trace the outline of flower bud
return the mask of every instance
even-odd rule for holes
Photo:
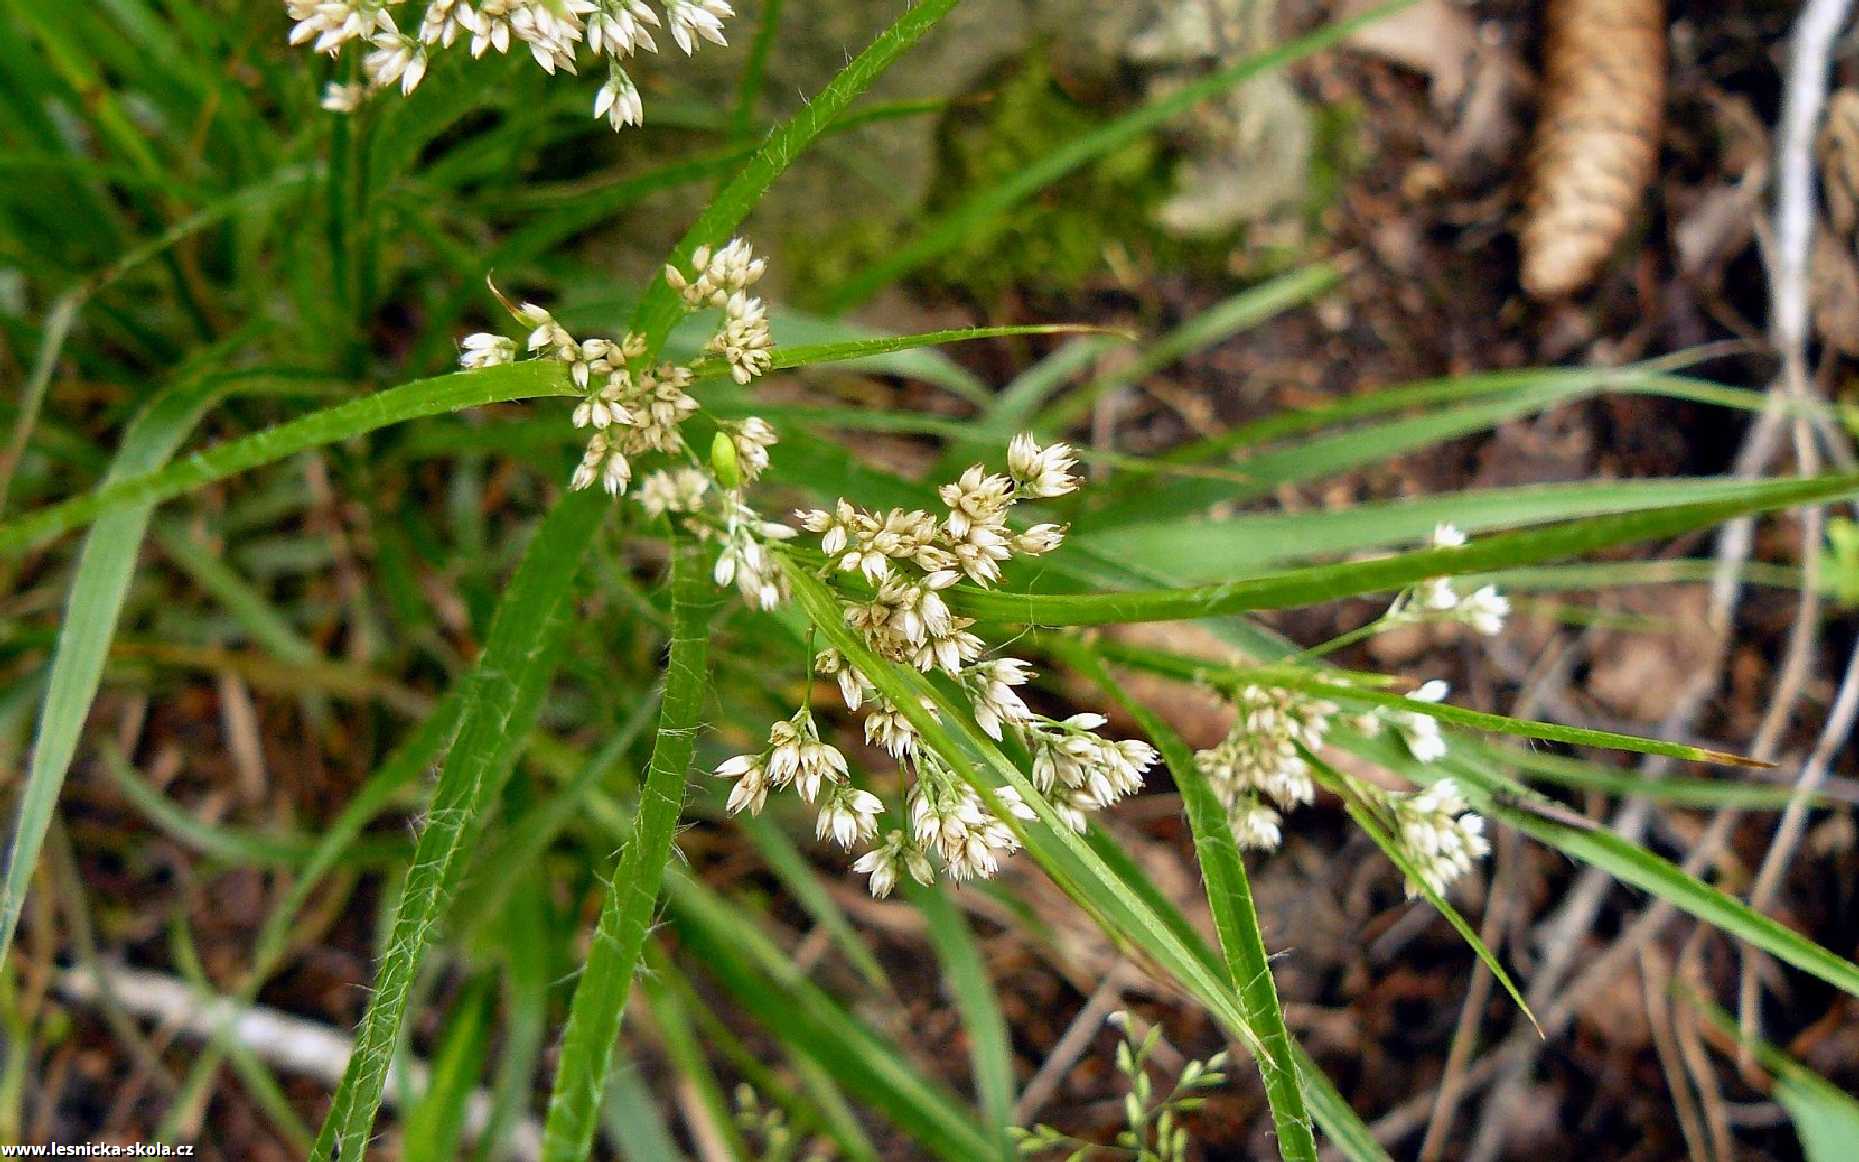
[[[710,460],[713,473],[720,486],[726,490],[735,490],[741,486],[742,476],[735,443],[726,432],[719,431],[714,436],[711,448]]]

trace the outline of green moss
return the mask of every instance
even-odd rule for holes
[[[1106,253],[1118,247],[1141,267],[1178,267],[1196,257],[1216,263],[1224,247],[1205,242],[1185,243],[1168,237],[1154,225],[1154,212],[1174,189],[1174,157],[1158,138],[1134,141],[1073,174],[1006,216],[980,229],[925,272],[925,280],[989,297],[1021,283],[1059,291],[1074,290],[1106,268]],[[998,82],[989,101],[944,123],[938,177],[929,199],[932,214],[955,206],[973,191],[998,184],[1063,143],[1092,132],[1115,114],[1077,102],[1054,81],[1045,52],[1035,49]]]
[[[1174,189],[1174,154],[1160,139],[1148,137],[1110,153],[972,233],[964,243],[915,274],[915,280],[931,287],[992,299],[1016,285],[1058,292],[1074,291],[1108,269],[1106,254],[1118,251],[1140,270],[1218,270],[1230,249],[1231,237],[1189,241],[1170,238],[1154,224],[1154,212]],[[938,132],[937,174],[927,198],[926,213],[931,217],[958,205],[975,191],[996,185],[1060,145],[1094,130],[1116,114],[1075,100],[1055,82],[1044,50],[1034,49],[992,80],[975,101],[948,115]],[[795,278],[795,286],[832,286],[896,244],[898,225],[841,216],[829,237],[804,239],[789,250],[807,268]]]
[[[1320,227],[1323,213],[1340,200],[1348,183],[1367,166],[1369,159],[1361,134],[1364,112],[1362,106],[1353,100],[1313,105],[1314,138],[1305,208],[1307,224],[1314,229]]]
[[[1231,276],[1233,255],[1245,250],[1245,278],[1264,278],[1304,260],[1310,238],[1321,231],[1323,215],[1366,161],[1359,137],[1362,109],[1356,104],[1315,106],[1313,149],[1305,198],[1288,212],[1304,222],[1293,243],[1272,246],[1259,237],[1247,248],[1245,228],[1193,239],[1171,235],[1156,225],[1156,212],[1175,193],[1178,152],[1164,133],[1137,140],[1091,163],[972,233],[963,244],[934,260],[911,277],[920,286],[989,300],[1015,288],[1062,294],[1075,292],[1110,270],[1109,254],[1144,279],[1164,273],[1217,278]],[[1124,110],[1075,99],[1054,77],[1046,50],[1036,47],[993,75],[974,96],[945,117],[937,132],[936,173],[924,206],[924,218],[947,212],[980,190],[997,185],[1054,149],[1104,125]],[[782,259],[804,301],[805,289],[836,286],[894,247],[912,226],[882,213],[839,215],[828,232],[788,240]]]

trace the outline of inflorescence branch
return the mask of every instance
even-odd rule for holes
[[[668,462],[644,473],[632,495],[649,518],[670,520],[718,546],[714,581],[736,587],[750,607],[770,611],[788,600],[787,570],[813,567],[840,599],[845,622],[880,659],[945,677],[961,694],[977,726],[995,741],[1012,740],[1031,757],[1030,782],[1064,824],[1082,833],[1090,815],[1137,791],[1159,756],[1147,742],[1106,738],[1104,716],[1089,711],[1055,719],[1030,707],[1019,692],[1035,677],[1032,665],[987,643],[942,595],[958,581],[989,588],[1011,560],[1048,554],[1064,543],[1064,525],[1016,521],[1017,505],[1066,496],[1081,486],[1070,446],[1019,435],[1008,445],[1004,472],[975,464],[938,490],[940,509],[866,509],[846,499],[794,513],[792,523],[764,519],[747,494],[768,467],[778,434],[763,418],[720,421],[706,457],[685,442],[683,423],[701,409],[689,390],[702,365],[645,364],[643,337],[578,339],[537,304],[498,298],[527,333],[527,352],[563,363],[580,394],[569,419],[589,440],[569,485],[625,495],[642,457]],[[811,703],[770,726],[765,747],[724,761],[714,774],[731,782],[727,811],[760,813],[771,794],[792,793],[815,812],[817,837],[860,852],[852,865],[880,898],[906,877],[929,884],[940,869],[952,879],[989,878],[1020,844],[1015,832],[848,658],[831,647],[810,658],[814,673],[835,679],[847,712],[863,715],[864,740],[896,761],[905,785],[898,805],[856,785],[844,752],[823,739]],[[1318,698],[1264,684],[1225,689],[1237,712],[1229,736],[1195,758],[1224,805],[1236,838],[1247,849],[1277,848],[1285,813],[1315,796],[1305,752],[1320,751],[1338,706]],[[719,321],[702,354],[745,386],[770,368],[773,346],[764,304],[749,292],[766,270],[746,241],[695,251],[690,270],[669,266],[664,275],[687,313],[715,311]],[[1360,784],[1428,885],[1441,892],[1486,852],[1480,817],[1470,814],[1449,779],[1402,795]],[[1435,578],[1399,595],[1377,627],[1440,619],[1495,634],[1510,607],[1490,586],[1461,599],[1447,578]],[[1360,734],[1396,731],[1415,760],[1434,763],[1447,753],[1439,722],[1422,709],[1448,693],[1444,682],[1430,682],[1410,697],[1416,709],[1380,707],[1347,720]],[[516,360],[518,340],[480,332],[462,341],[461,365],[471,369]],[[1005,813],[1031,823],[1038,815],[1012,786],[992,788]],[[803,531],[817,538],[817,555],[783,547]],[[1457,529],[1440,526],[1434,545],[1463,544]]]

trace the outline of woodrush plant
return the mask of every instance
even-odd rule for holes
[[[638,5],[439,3],[414,7],[355,2],[288,6],[301,40],[359,57],[365,78],[419,91],[318,120],[300,67],[261,62],[276,92],[299,94],[300,137],[284,138],[238,86],[205,86],[167,62],[218,58],[217,24],[184,0],[180,44],[134,0],[116,39],[97,13],[17,0],[6,17],[52,50],[42,63],[0,34],[5,135],[11,166],[56,164],[59,188],[0,187],[8,237],[37,237],[89,206],[66,246],[8,247],[34,278],[65,285],[51,254],[93,270],[42,323],[20,424],[22,514],[0,523],[0,552],[10,562],[91,524],[77,559],[32,558],[68,595],[45,675],[13,680],[5,705],[39,710],[0,900],[0,953],[7,952],[121,618],[150,608],[135,557],[154,507],[240,475],[297,503],[274,464],[319,452],[371,520],[387,622],[363,595],[342,616],[356,639],[388,638],[398,673],[446,671],[445,691],[330,825],[275,841],[166,810],[152,785],[134,801],[183,844],[285,867],[301,877],[267,922],[237,996],[250,999],[287,958],[293,924],[332,872],[358,871],[369,821],[415,803],[422,823],[389,902],[369,1005],[312,1157],[362,1157],[435,959],[505,990],[509,1056],[496,1081],[502,1127],[533,1103],[530,1078],[552,1036],[558,1045],[540,1151],[552,1160],[587,1156],[611,1093],[646,1127],[661,1115],[615,1058],[641,1044],[621,1020],[636,991],[658,1047],[720,1127],[732,1127],[719,1060],[848,1157],[876,1157],[865,1122],[879,1118],[929,1154],[963,1160],[1005,1154],[1015,1076],[1002,1010],[949,882],[991,873],[1022,848],[1109,938],[1198,1002],[1255,1062],[1285,1157],[1314,1158],[1317,1127],[1354,1159],[1386,1155],[1285,1025],[1241,850],[1271,848],[1321,786],[1516,996],[1516,986],[1445,896],[1482,853],[1484,821],[1514,828],[1651,892],[1847,992],[1859,992],[1853,964],[1639,847],[1565,822],[1520,778],[1605,779],[1595,764],[1558,765],[1488,744],[1489,733],[1712,762],[1736,758],[1677,743],[1476,712],[1325,661],[1344,639],[1299,649],[1245,615],[1356,596],[1393,596],[1364,634],[1425,620],[1496,633],[1509,611],[1501,593],[1557,583],[1542,563],[1859,491],[1859,480],[1626,482],[1452,496],[1435,506],[1284,515],[1275,529],[1199,519],[1208,503],[1245,501],[1602,392],[1654,393],[1753,412],[1756,395],[1684,379],[1665,366],[1510,373],[1394,388],[1311,413],[1278,416],[1149,462],[1072,448],[1065,431],[1119,380],[1115,372],[1067,387],[1086,362],[1072,346],[996,394],[924,350],[938,344],[1059,328],[992,328],[879,338],[826,322],[822,342],[778,346],[739,225],[783,169],[846,119],[856,98],[955,5],[919,2],[763,142],[636,175],[537,221],[466,217],[477,207],[537,206],[522,159],[551,138],[550,91],[491,63],[425,72],[427,54],[526,46],[546,70],[590,51],[616,69],[654,26]],[[883,1000],[884,971],[817,877],[854,869],[919,908],[966,1031],[981,1113],[799,968],[755,913],[673,860],[680,820],[768,809],[742,831]],[[505,303],[522,338],[482,330],[459,341],[460,372],[424,379],[374,353],[372,323],[392,292],[435,308],[415,349],[450,347],[479,278],[550,283],[539,257],[645,192],[733,171],[611,337],[592,337],[575,302]],[[505,508],[547,512],[508,538],[460,503],[454,563],[480,604],[466,619],[474,656],[445,642],[394,538],[401,521],[438,544],[420,504],[384,508],[376,477],[440,454],[469,502],[488,462],[538,468]],[[829,297],[851,302],[1072,169],[1234,82],[1330,44],[1359,21],[1328,28],[1137,110],[956,209]],[[183,547],[176,565],[280,660],[308,704],[394,685],[395,673],[338,671],[258,576]],[[1154,776],[1159,761],[1181,794],[1214,921],[1210,943],[1092,817]],[[889,367],[946,385],[974,410],[970,421],[776,402],[751,391],[773,370],[909,356]],[[110,450],[36,414],[74,335],[69,359],[102,381],[165,383]],[[1246,292],[1155,343],[1137,365],[1154,368],[1317,294],[1334,280],[1316,269]],[[1137,671],[1207,686],[1234,703],[1234,733],[1198,756],[1118,676]],[[946,455],[928,483],[869,467],[816,431],[884,430],[940,440]],[[1099,713],[1033,694],[1038,660],[1097,683],[1147,738],[1111,740]],[[1143,647],[1087,628],[1163,619],[1206,619],[1230,657]],[[410,1125],[445,1127],[471,1095],[474,1035],[461,1035]],[[728,730],[769,744],[717,764],[730,793],[687,797],[711,710]],[[708,1011],[685,977],[712,982],[770,1035],[781,1060],[765,1061]],[[861,770],[814,689],[831,685],[899,771]],[[583,755],[577,741],[656,705],[654,740],[635,777],[624,738]],[[469,407],[559,396],[567,411],[469,426],[440,418]],[[821,874],[786,834],[796,802],[813,816],[799,830],[850,850]],[[103,142],[102,161],[74,145],[30,93],[53,94]],[[235,493],[227,536],[276,525],[275,499]],[[225,1037],[196,1061],[171,1119],[209,1095]],[[1343,752],[1409,778],[1415,790],[1393,793],[1340,769]],[[684,44],[721,6],[673,3],[663,23]],[[600,902],[592,933],[543,906],[555,893]],[[168,462],[207,414],[238,434]],[[298,398],[307,385],[354,398],[291,409],[238,392]],[[143,134],[109,77],[161,114]],[[454,134],[472,108],[499,110],[500,128]],[[698,317],[710,337],[675,348],[673,325]],[[556,255],[551,263],[604,287],[607,273]],[[616,127],[638,111],[602,87]],[[565,1023],[550,983],[573,980]],[[78,326],[90,295],[109,310]],[[401,445],[380,434],[418,418]],[[409,1145],[445,1157],[448,1140]]]
[[[698,542],[717,545],[712,577],[764,613],[789,600],[788,571],[806,567],[833,591],[847,626],[882,660],[946,678],[965,697],[964,711],[993,742],[1011,740],[1029,757],[1032,786],[1066,827],[1083,834],[1090,815],[1139,790],[1158,753],[1142,740],[1109,741],[1097,733],[1107,719],[1089,710],[1058,718],[1032,711],[1017,691],[1035,675],[1029,662],[992,648],[943,597],[960,582],[987,590],[1018,557],[1041,557],[1062,547],[1066,528],[1050,521],[1019,528],[1018,505],[1070,496],[1081,484],[1071,446],[1017,434],[1007,449],[1005,474],[976,463],[936,491],[944,513],[896,507],[874,512],[839,497],[831,507],[796,511],[790,526],[755,509],[749,491],[769,467],[778,431],[761,416],[718,422],[708,458],[695,454],[682,428],[701,408],[688,391],[705,366],[665,364],[637,375],[628,365],[647,351],[643,335],[578,340],[536,303],[512,304],[498,296],[514,320],[527,329],[526,351],[562,364],[582,396],[570,419],[592,435],[568,486],[625,495],[639,455],[671,458],[681,466],[651,470],[637,492],[640,508]],[[897,825],[873,843],[888,813],[880,797],[854,783],[844,752],[822,739],[811,701],[770,727],[764,749],[725,760],[714,773],[732,783],[726,811],[760,814],[771,793],[790,790],[816,811],[816,838],[866,848],[852,864],[880,899],[906,876],[927,886],[937,862],[954,881],[992,877],[1020,839],[855,663],[830,646],[813,657],[811,671],[835,678],[846,711],[865,712],[863,738],[901,764],[909,776]],[[1281,811],[1314,799],[1303,751],[1321,749],[1336,704],[1281,688],[1248,684],[1234,689],[1235,723],[1225,742],[1194,757],[1201,772],[1215,788],[1240,847],[1271,850],[1281,842]],[[770,368],[774,343],[763,302],[747,293],[767,269],[745,239],[695,250],[689,271],[670,264],[663,276],[687,312],[717,311],[721,319],[701,351],[744,386]],[[1352,778],[1356,793],[1379,804],[1407,861],[1437,894],[1488,852],[1482,824],[1448,779],[1413,794],[1392,794]],[[1492,585],[1461,598],[1447,576],[1435,576],[1399,594],[1371,631],[1430,621],[1466,625],[1487,637],[1500,632],[1510,605]],[[1355,717],[1356,728],[1372,737],[1387,721],[1419,762],[1432,762],[1447,752],[1437,720],[1420,710],[1379,707]],[[516,359],[517,341],[481,331],[462,339],[461,367],[477,370]],[[1016,787],[994,787],[995,806],[1024,823],[1040,819]],[[1444,523],[1431,534],[1432,547],[1461,548],[1467,539]],[[788,544],[802,529],[819,537],[817,550],[802,559]],[[1441,701],[1447,687],[1434,681],[1413,694],[1416,705]]]

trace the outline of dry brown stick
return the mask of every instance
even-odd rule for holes
[[[1712,1162],[1702,1113],[1688,1083],[1687,1072],[1679,1045],[1668,994],[1671,970],[1660,950],[1650,946],[1641,949],[1638,956],[1643,999],[1654,1046],[1692,1162]]]
[[[1828,69],[1837,36],[1846,23],[1853,0],[1807,0],[1794,27],[1777,136],[1776,197],[1769,261],[1771,284],[1771,334],[1785,361],[1794,363],[1789,373],[1805,376],[1805,354],[1810,318],[1810,264],[1816,219],[1814,143],[1826,102]]]
[[[1728,1161],[1736,1157],[1727,1106],[1719,1088],[1716,1075],[1700,1035],[1700,1014],[1695,1006],[1685,1005],[1673,1010],[1674,1035],[1684,1070],[1695,1086],[1709,1150],[1712,1157]],[[1701,973],[1694,973],[1695,964],[1688,966],[1682,961],[1678,971],[1685,975],[1687,988],[1694,994],[1705,988]]]
[[[699,1156],[701,1162],[734,1162],[730,1145],[712,1114],[699,1087],[687,1074],[680,1072],[673,1084],[675,1099]]]
[[[1403,1140],[1426,1124],[1437,1097],[1438,1087],[1429,1087],[1404,1101],[1384,1114],[1370,1125],[1370,1132],[1377,1142],[1387,1145]],[[1520,1054],[1525,1045],[1522,1041],[1509,1040],[1478,1059],[1465,1070],[1461,1082],[1462,1096],[1475,1092],[1494,1081],[1505,1067]],[[1333,1162],[1342,1156],[1334,1146],[1326,1147],[1322,1157],[1325,1162]],[[1554,1033],[1545,1023],[1545,1032]]]
[[[1064,1075],[1080,1058],[1101,1029],[1107,1016],[1119,1006],[1121,998],[1119,974],[1110,973],[1090,996],[1021,1093],[1013,1108],[1014,1125],[1027,1125],[1052,1097]]]
[[[1826,103],[1828,67],[1836,38],[1850,16],[1851,0],[1809,0],[1796,24],[1792,41],[1777,143],[1777,196],[1768,255],[1772,285],[1772,333],[1784,360],[1784,378],[1792,395],[1799,400],[1810,397],[1806,355],[1810,318],[1810,264],[1817,216],[1813,144]],[[1770,905],[1781,874],[1803,828],[1812,772],[1824,770],[1827,760],[1815,761],[1824,751],[1829,759],[1851,729],[1851,698],[1859,655],[1854,655],[1835,708],[1802,772],[1758,874],[1751,904],[1760,910]],[[1758,962],[1746,945],[1741,958],[1739,1021],[1745,1047],[1759,1034]],[[1814,458],[1813,435],[1825,441],[1836,462],[1851,459],[1844,434],[1819,427],[1810,435],[1797,420],[1797,439],[1804,462]],[[1818,530],[1816,526],[1809,559],[1818,562]]]
[[[1749,901],[1751,907],[1762,912],[1771,907],[1790,857],[1803,836],[1813,793],[1819,788],[1834,757],[1841,752],[1853,730],[1859,711],[1859,648],[1851,654],[1832,709],[1811,754],[1801,767],[1793,794],[1777,826],[1776,835],[1758,871]],[[1757,977],[1746,957],[1742,978],[1741,1012],[1747,1041],[1752,1030]]]
[[[1714,694],[1727,656],[1734,614],[1742,591],[1740,568],[1751,552],[1754,521],[1744,519],[1727,523],[1719,538],[1706,622],[1713,641],[1713,655],[1681,693],[1678,703],[1658,728],[1660,738],[1683,734]],[[1550,1012],[1577,950],[1614,881],[1603,869],[1587,868],[1567,894],[1559,911],[1544,925],[1538,941],[1546,954],[1527,995],[1533,1007]],[[1468,1158],[1472,1162],[1491,1162],[1502,1148],[1504,1131],[1540,1050],[1540,1038],[1520,1024],[1509,1043],[1513,1051],[1504,1058],[1505,1077],[1496,1085]],[[1735,475],[1743,480],[1759,476],[1779,449],[1786,411],[1773,405],[1761,414],[1738,453]],[[1583,974],[1583,996],[1625,966],[1636,949],[1669,919],[1673,908],[1660,899],[1642,917],[1633,941],[1621,940]],[[1644,795],[1628,800],[1611,823],[1612,830],[1632,843],[1643,837],[1657,804]],[[1639,767],[1643,778],[1661,778],[1670,770],[1671,761],[1654,756]],[[1698,850],[1709,855],[1728,831],[1715,826]],[[1594,971],[1606,963],[1606,978]]]
[[[1711,634],[1712,654],[1681,693],[1675,707],[1658,726],[1657,737],[1669,738],[1684,734],[1715,693],[1728,653],[1734,616],[1742,591],[1741,569],[1752,549],[1754,522],[1748,517],[1726,523],[1719,535],[1705,628]],[[1574,956],[1614,882],[1608,872],[1591,866],[1582,872],[1555,915],[1543,924],[1538,937],[1545,954],[1527,994],[1532,1007],[1547,1011],[1574,963]],[[1469,1162],[1493,1162],[1502,1147],[1511,1111],[1522,1099],[1528,1075],[1540,1052],[1540,1039],[1520,1022],[1510,1041],[1517,1051],[1506,1059],[1506,1076],[1495,1086],[1478,1133],[1467,1156]],[[1761,413],[1739,449],[1733,475],[1740,480],[1760,477],[1779,450],[1788,410],[1782,406],[1779,383],[1771,388],[1770,405]],[[1635,796],[1624,804],[1609,827],[1628,842],[1640,841],[1658,805],[1647,796]],[[1643,916],[1638,939],[1645,940],[1669,918],[1672,908],[1660,899]],[[1640,764],[1642,778],[1662,778],[1674,764],[1655,755]],[[1604,959],[1615,972],[1630,959],[1618,942]],[[1585,975],[1593,983],[1593,966]]]
[[[334,1087],[353,1048],[349,1037],[325,1026],[260,1005],[241,1005],[228,997],[203,993],[184,981],[161,974],[97,961],[91,966],[63,970],[55,981],[58,992],[70,1001],[101,1007],[107,994],[119,1001],[126,1012],[174,1029],[191,1039],[208,1040],[227,1033],[261,1060],[283,1071],[309,1077]],[[533,1119],[524,1118],[510,1130],[506,1141],[518,1158],[534,1158],[540,1154],[541,1128]],[[466,1104],[466,1134],[475,1139],[489,1123],[493,1102],[488,1092],[473,1089]],[[419,1091],[428,1075],[424,1062],[410,1061],[407,1075]],[[389,1103],[403,1090],[396,1083],[387,1089]],[[397,1076],[402,1064],[397,1061],[389,1070]]]
[[[1848,20],[1853,0],[1808,0],[1794,26],[1777,138],[1776,195],[1772,232],[1766,256],[1771,275],[1771,333],[1783,361],[1783,383],[1793,399],[1806,400],[1810,395],[1807,354],[1810,319],[1810,264],[1817,218],[1814,144],[1827,99],[1828,71],[1836,38]],[[1745,948],[1739,1010],[1745,1045],[1757,1031],[1756,991],[1751,983],[1757,965]],[[1804,423],[1795,423],[1797,452],[1805,472],[1816,456],[1813,438]],[[1817,561],[1819,524],[1816,510],[1808,551],[1810,562]],[[1809,571],[1810,590],[1815,575]],[[1836,446],[1843,441],[1828,437]]]
[[[1731,626],[1742,589],[1740,571],[1750,552],[1754,526],[1745,520],[1727,524],[1720,536],[1705,627],[1713,642],[1712,655],[1682,691],[1675,707],[1658,726],[1657,737],[1668,738],[1684,734],[1715,693],[1728,652]],[[1557,914],[1547,924],[1539,941],[1545,952],[1544,963],[1532,985],[1531,1002],[1545,1001],[1560,985],[1606,891],[1613,885],[1612,876],[1600,869],[1586,869]],[[1775,451],[1781,434],[1780,411],[1766,410],[1739,453],[1735,477],[1751,480],[1761,475]],[[1637,795],[1625,804],[1610,826],[1623,838],[1635,843],[1643,836],[1654,807],[1652,799]],[[1665,776],[1673,763],[1655,755],[1641,763],[1640,775],[1651,780]]]
[[[1675,906],[1659,898],[1614,941],[1613,945],[1556,998],[1542,997],[1544,1029],[1553,1033],[1590,996],[1628,964],[1676,912]],[[1780,687],[1750,749],[1751,756],[1766,760],[1774,754],[1804,683],[1816,634],[1812,625],[1798,624],[1792,635]],[[1468,1158],[1489,1160],[1502,1146],[1502,1126],[1518,1098],[1541,1043],[1530,1029],[1521,1029],[1514,1036],[1520,1052],[1488,1105],[1486,1120]],[[1684,873],[1696,876],[1717,858],[1741,814],[1734,808],[1718,811],[1682,865]],[[1538,1004],[1538,984],[1549,978],[1545,971],[1532,984],[1530,1000]],[[1572,963],[1565,955],[1562,964]]]
[[[1817,583],[1825,510],[1816,506],[1803,512],[1802,521],[1806,583],[1801,592],[1780,679],[1780,686],[1758,731],[1757,757],[1769,758],[1778,746],[1783,731],[1793,717],[1793,708],[1812,673],[1812,660],[1819,638],[1821,598]],[[1687,941],[1681,959],[1681,971],[1688,977],[1703,975],[1694,969],[1709,929],[1699,924]],[[1706,834],[1717,842],[1725,841],[1744,813],[1734,806],[1718,812]],[[1809,440],[1799,464],[1803,475],[1814,473],[1818,465]],[[1752,949],[1744,945],[1742,959],[1744,980],[1752,979],[1757,968]],[[1748,1004],[1742,1011],[1742,1019],[1750,1023],[1748,1032],[1754,1033],[1754,993],[1745,991]],[[1804,424],[1797,420],[1797,439],[1807,436]],[[1743,1059],[1745,1069],[1753,1062]]]
[[[1476,963],[1456,1024],[1442,1078],[1437,1090],[1418,1156],[1421,1162],[1437,1162],[1447,1144],[1455,1110],[1465,1091],[1466,1073],[1495,978],[1482,961]],[[1499,946],[1518,854],[1515,834],[1507,830],[1497,835],[1498,859],[1478,937],[1495,954]]]

